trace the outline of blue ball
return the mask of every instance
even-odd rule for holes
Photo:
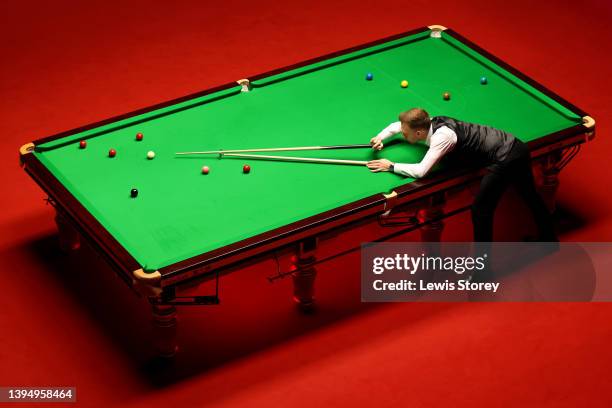
[[[366,80],[372,80],[373,78],[373,74],[371,73],[367,73],[366,78]]]
[[[485,77],[481,77],[480,79],[480,83],[483,85],[487,84],[488,82],[487,78]]]

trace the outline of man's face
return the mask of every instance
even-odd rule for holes
[[[422,131],[423,130],[415,130],[410,128],[407,124],[403,123],[402,123],[401,127],[401,131],[403,136],[405,140],[412,144],[416,143],[419,139],[421,135]]]

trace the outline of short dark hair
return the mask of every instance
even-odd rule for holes
[[[420,108],[413,108],[404,112],[400,113],[399,120],[404,124],[408,125],[412,130],[424,129],[428,130],[430,126],[431,122],[429,115],[424,109]]]

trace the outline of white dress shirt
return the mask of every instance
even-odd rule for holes
[[[425,176],[440,159],[454,148],[457,142],[457,136],[455,132],[446,126],[439,127],[433,134],[431,124],[427,136],[425,143],[429,148],[420,163],[398,163],[394,164],[394,172],[398,174],[413,178],[420,178]],[[390,124],[377,135],[383,140],[401,132],[401,122],[398,121]]]

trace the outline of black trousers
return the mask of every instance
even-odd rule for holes
[[[531,161],[527,145],[517,139],[513,147],[504,161],[488,166],[488,172],[481,181],[479,192],[476,196],[471,209],[474,237],[474,242],[493,242],[493,223],[495,210],[503,194],[509,185],[513,185],[526,203],[533,215],[538,229],[538,240],[545,242],[556,242],[557,240],[550,214],[544,202],[537,191],[531,167]]]

